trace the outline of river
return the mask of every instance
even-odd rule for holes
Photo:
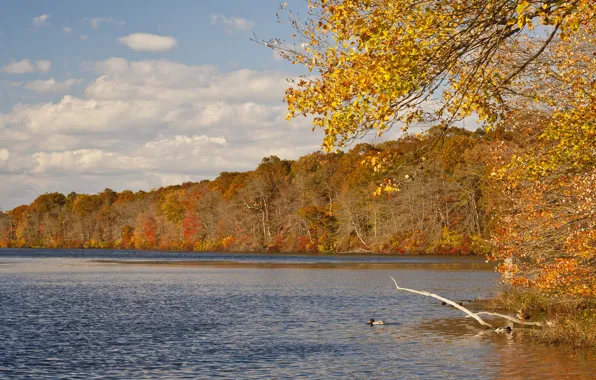
[[[395,290],[391,275],[404,287],[425,290],[459,300],[489,296],[498,283],[498,277],[490,265],[478,257],[396,256],[350,256],[205,254],[172,252],[1,249],[0,254],[0,378],[318,378],[527,379],[589,379],[596,370],[596,363],[588,354],[532,343],[517,333],[501,335],[483,329],[456,309],[442,305],[434,299]],[[383,319],[386,325],[370,326],[365,323],[370,318]],[[136,260],[134,266],[118,260]]]

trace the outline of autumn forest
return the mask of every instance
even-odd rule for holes
[[[39,196],[32,204],[20,206],[0,215],[0,247],[48,247],[148,249],[206,251],[333,252],[369,252],[399,254],[486,254],[491,246],[485,242],[489,229],[494,228],[491,204],[490,160],[502,143],[492,135],[453,128],[440,146],[433,148],[438,156],[421,170],[420,165],[413,165],[421,151],[432,139],[432,131],[425,137],[414,137],[377,144],[359,144],[346,153],[313,153],[294,161],[267,156],[254,171],[242,173],[223,172],[214,180],[137,192],[125,191],[118,193],[108,189],[94,195],[49,193]],[[374,195],[376,187],[385,176],[364,163],[366,159],[390,156],[400,156],[391,165],[409,165],[407,179],[401,192]],[[508,144],[517,145],[514,134],[507,134]]]

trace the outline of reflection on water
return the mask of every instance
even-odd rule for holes
[[[498,279],[493,272],[485,270],[425,270],[402,268],[379,270],[366,269],[332,270],[285,268],[272,269],[172,266],[96,265],[72,256],[47,253],[51,258],[23,258],[0,251],[0,263],[13,263],[0,267],[0,377],[15,378],[66,377],[73,378],[107,377],[122,378],[190,378],[211,377],[254,378],[339,377],[362,378],[543,378],[589,378],[596,368],[587,358],[557,349],[529,344],[514,334],[510,336],[487,333],[457,311],[431,299],[406,293],[396,293],[389,276],[394,276],[402,286],[433,291],[458,300],[487,295]],[[385,320],[385,326],[367,326],[366,321],[372,317]]]
[[[514,334],[497,334],[490,330],[479,329],[477,324],[472,320],[464,318],[435,318],[421,323],[421,327],[431,333],[439,334],[443,336],[468,336],[473,335],[475,339],[491,344],[493,350],[488,354],[495,357],[486,358],[499,370],[495,373],[495,378],[510,379],[582,379],[593,378],[596,370],[596,358],[593,352],[577,351],[538,344],[532,344],[527,338],[514,328]],[[485,319],[495,326],[506,325],[502,319]]]
[[[58,249],[54,250],[40,249],[0,249],[0,261],[28,261],[41,258],[82,258],[90,260],[94,259],[107,261],[116,260],[146,260],[174,262],[207,262],[252,263],[307,264],[339,264],[343,263],[372,264],[401,264],[446,265],[452,264],[457,265],[469,265],[479,269],[490,269],[495,265],[486,263],[483,257],[467,256],[414,256],[392,255],[340,255],[277,253],[273,255],[269,254],[249,253],[222,253],[200,252],[156,251],[114,250],[90,250],[74,249],[70,250]]]

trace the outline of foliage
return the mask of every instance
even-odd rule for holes
[[[503,289],[487,303],[490,308],[504,311],[509,314],[515,314],[519,309],[530,315],[533,320],[551,322],[540,329],[528,329],[523,331],[540,341],[552,344],[562,344],[576,348],[596,348],[596,331],[593,327],[596,322],[596,303],[594,299],[549,295],[530,289],[508,288]]]
[[[21,206],[0,215],[0,246],[30,246],[135,249],[182,249],[192,251],[284,251],[333,252],[358,251],[398,254],[418,253],[467,254],[487,251],[479,244],[470,244],[486,240],[486,214],[480,205],[486,181],[486,165],[478,162],[474,151],[481,146],[498,145],[477,133],[455,129],[447,135],[446,143],[460,145],[462,139],[466,141],[464,150],[443,150],[437,160],[428,164],[426,172],[407,183],[402,192],[373,197],[372,193],[382,175],[361,163],[364,159],[389,155],[407,156],[415,153],[419,145],[432,137],[422,137],[413,141],[387,142],[378,145],[360,144],[347,153],[314,153],[291,162],[274,157],[266,157],[255,171],[243,173],[223,173],[214,180],[167,187],[148,192],[125,191],[118,193],[108,189],[98,194],[43,194],[29,206]]]
[[[308,16],[302,20],[288,10],[296,42],[293,47],[282,41],[272,40],[264,43],[279,51],[281,55],[295,64],[301,64],[318,75],[300,77],[287,90],[288,118],[309,114],[314,115],[314,125],[325,129],[324,146],[329,150],[371,130],[382,133],[396,124],[405,129],[419,123],[438,123],[447,126],[474,113],[492,125],[502,119],[512,88],[518,87],[521,77],[538,56],[545,51],[553,40],[573,36],[576,31],[595,20],[596,6],[592,0],[423,0],[308,0]],[[529,39],[539,40],[531,30],[538,26],[547,34],[547,39],[531,44],[524,43]]]
[[[312,114],[315,126],[325,130],[324,148],[332,150],[371,131],[381,134],[396,125],[405,131],[414,126],[437,126],[423,138],[406,136],[403,140],[419,147],[407,153],[387,151],[366,157],[362,160],[384,176],[376,192],[411,191],[412,183],[426,185],[418,176],[423,172],[429,183],[428,159],[442,154],[443,170],[433,173],[439,177],[447,173],[458,179],[453,182],[461,187],[458,200],[474,207],[467,215],[475,218],[476,236],[481,230],[492,232],[492,259],[514,261],[501,267],[513,284],[533,287],[550,294],[596,297],[596,202],[593,194],[596,182],[596,2],[591,0],[308,0],[308,15],[302,20],[282,6],[295,30],[294,45],[278,40],[264,42],[294,64],[304,65],[310,73],[295,80],[287,90],[288,118]],[[491,186],[481,186],[482,169],[460,163],[459,148],[472,155],[467,135],[448,138],[450,126],[474,115],[488,132],[502,141],[500,146],[492,145],[483,160],[493,173]],[[451,223],[444,223],[440,239],[432,239],[434,250],[447,252],[451,245],[463,246],[472,240],[451,230]],[[477,217],[479,207],[492,216],[482,225]],[[427,235],[429,227],[419,222],[419,232]]]
[[[512,152],[513,156],[507,164],[495,171],[495,178],[506,197],[500,211],[501,218],[495,240],[499,249],[495,252],[495,259],[514,258],[513,270],[517,273],[512,282],[520,285],[536,287],[548,293],[596,297],[596,51],[596,25],[580,30],[564,44],[557,47],[552,57],[547,57],[537,64],[549,68],[541,76],[540,90],[543,103],[552,102],[552,110],[534,123],[535,140],[531,138],[528,145]]]

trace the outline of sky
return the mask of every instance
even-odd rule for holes
[[[39,195],[48,192],[97,193],[108,187],[114,190],[147,190],[184,182],[215,178],[222,171],[242,171],[254,169],[263,157],[273,155],[290,160],[319,149],[323,133],[313,132],[308,118],[286,122],[283,98],[287,78],[299,75],[302,69],[283,61],[267,48],[249,40],[254,34],[261,39],[289,37],[292,32],[289,25],[277,23],[278,1],[261,0],[177,1],[131,0],[79,1],[8,0],[2,2],[0,17],[0,205],[5,211],[31,202]],[[288,0],[289,7],[300,12],[305,5],[304,0]]]

